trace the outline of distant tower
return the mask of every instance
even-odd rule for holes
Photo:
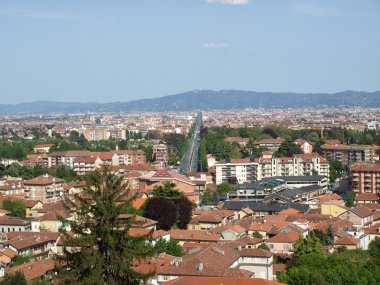
[[[48,136],[51,137],[52,137],[52,130],[55,126],[55,124],[51,123],[47,123],[49,124],[45,124],[45,126],[48,130]]]

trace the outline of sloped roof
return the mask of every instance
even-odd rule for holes
[[[270,238],[265,242],[270,243],[293,243],[297,241],[299,239],[300,235],[296,232],[291,230],[291,231],[284,233],[280,233],[273,237]]]

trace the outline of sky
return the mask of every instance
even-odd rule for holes
[[[206,89],[218,90],[229,89],[280,92],[325,92],[332,93],[346,90],[371,91],[380,90],[380,0],[146,0],[0,0],[0,104],[12,104],[42,100],[76,102],[113,102],[165,96],[193,90]]]

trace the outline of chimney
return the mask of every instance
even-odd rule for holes
[[[242,250],[242,246],[240,245],[238,245],[238,251],[240,252]]]
[[[177,261],[176,259],[174,263],[175,267],[178,267],[179,263],[178,259]]]
[[[199,263],[198,266],[198,271],[202,271],[203,269],[203,263]]]

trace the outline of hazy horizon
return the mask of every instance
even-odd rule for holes
[[[162,0],[158,1],[140,0],[117,0],[110,2],[91,0],[74,1],[42,0],[5,0],[0,2],[0,29],[2,36],[0,47],[0,84],[1,104],[13,104],[40,101],[79,102],[127,102],[138,99],[156,98],[196,90],[243,90],[261,92],[334,93],[350,90],[372,92],[380,90],[379,72],[380,56],[378,49],[380,45],[380,2],[375,0],[298,0]]]

